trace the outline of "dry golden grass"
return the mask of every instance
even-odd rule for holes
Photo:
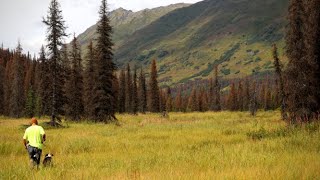
[[[28,123],[28,119],[21,119],[17,120],[0,117],[0,179],[320,179],[320,135],[319,124],[308,125],[301,127],[288,127],[279,119],[279,112],[259,112],[257,117],[253,118],[246,113],[239,112],[201,113],[170,113],[168,119],[161,118],[158,114],[151,114],[135,116],[127,115],[118,115],[122,126],[85,123],[78,124],[68,123],[69,128],[57,129],[45,129],[48,139],[43,150],[43,154],[50,152],[54,154],[54,167],[50,168],[40,167],[38,171],[28,168],[28,158],[27,153],[22,144],[22,138],[24,131],[23,125]]]

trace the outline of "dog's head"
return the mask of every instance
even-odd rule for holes
[[[52,158],[54,155],[51,153],[49,153],[45,155],[45,158]]]

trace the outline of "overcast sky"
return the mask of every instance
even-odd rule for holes
[[[38,52],[42,44],[45,44],[45,36],[46,28],[42,22],[42,17],[46,17],[49,4],[51,0],[0,0],[0,43],[3,43],[4,47],[15,48],[19,39],[25,52],[29,51],[33,54]],[[74,33],[79,34],[85,31],[89,27],[97,22],[98,18],[98,11],[101,0],[59,0],[61,7],[64,19],[66,22],[68,35]],[[194,3],[201,0],[108,0],[109,9],[110,11],[121,7],[128,10],[138,11],[147,8],[152,8],[171,4],[184,2],[185,3]],[[71,35],[66,41],[68,41],[72,38]]]

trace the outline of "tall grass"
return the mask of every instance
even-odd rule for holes
[[[54,154],[54,167],[50,168],[41,167],[39,171],[31,170],[28,166],[28,155],[21,142],[24,131],[24,124],[29,124],[27,119],[14,120],[0,117],[0,179],[112,179],[320,179],[320,132],[318,123],[301,127],[289,127],[280,120],[279,112],[260,112],[257,117],[252,117],[245,113],[238,112],[202,113],[171,113],[169,118],[165,119],[156,114],[151,114],[135,116],[127,115],[118,115],[122,126],[85,123],[77,124],[69,123],[69,128],[57,129],[46,129],[47,141],[42,154],[50,152]]]

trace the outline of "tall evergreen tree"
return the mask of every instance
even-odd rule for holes
[[[183,106],[182,108],[183,104],[182,106],[183,101],[182,92],[182,88],[181,85],[178,89],[178,91],[175,98],[175,111],[182,112]]]
[[[309,32],[306,32],[306,24],[308,24],[308,16],[306,12],[307,10],[303,0],[292,0],[290,1],[288,17],[289,22],[287,31],[286,35],[287,49],[287,55],[289,60],[286,71],[287,77],[287,83],[288,87],[286,89],[288,90],[287,103],[287,107],[286,109],[289,113],[289,122],[295,123],[298,121],[302,121],[302,119],[309,119],[313,112],[316,108],[318,104],[313,92],[316,86],[312,81],[315,79],[314,74],[314,65],[307,56],[309,47],[306,40]]]
[[[31,60],[27,60],[28,64],[27,62],[26,71],[26,75],[24,81],[24,87],[25,95],[23,96],[27,97],[28,96],[29,88],[33,88],[35,84],[35,61]]]
[[[69,103],[66,101],[68,101],[66,96],[68,83],[67,82],[71,75],[72,68],[71,70],[72,63],[69,58],[70,54],[68,50],[68,46],[65,44],[63,44],[61,50],[60,49],[61,59],[61,65],[60,69],[61,71],[59,75],[60,81],[62,82],[58,82],[62,85],[62,96],[60,100],[62,102],[60,103],[66,105],[64,104]],[[72,45],[72,42],[71,43]]]
[[[153,112],[160,112],[160,93],[157,78],[157,69],[156,62],[157,61],[153,60],[151,66],[151,73],[149,85],[150,89],[150,107],[150,111]]]
[[[171,88],[169,87],[167,88],[166,97],[166,110],[169,112],[171,112],[173,108],[172,107],[172,95]]]
[[[204,112],[208,110],[208,97],[206,92],[203,87],[202,89],[201,87],[200,92],[198,92],[198,98],[199,108],[198,108],[200,112]]]
[[[112,48],[113,44],[111,39],[112,33],[112,28],[110,25],[110,21],[108,15],[107,8],[107,4],[106,0],[102,0],[100,9],[99,13],[100,15],[100,19],[98,23],[97,32],[98,36],[97,41],[97,46],[96,48],[97,52],[96,57],[97,55],[97,64],[96,69],[97,73],[97,77],[94,89],[95,92],[93,97],[94,101],[94,106],[95,110],[94,117],[95,120],[101,122],[112,122],[117,121],[115,115],[116,107],[115,100],[115,96],[113,90],[114,71],[116,70],[115,64],[113,62],[113,55]]]
[[[164,90],[162,88],[160,91],[160,112],[162,112],[164,117],[168,116],[167,115],[166,104],[166,94]]]
[[[11,56],[10,58],[8,58],[12,60],[8,60],[6,64],[5,71],[5,76],[4,93],[4,97],[5,101],[3,102],[4,104],[4,114],[8,116],[10,116],[10,112],[11,108],[10,104],[10,100],[12,92],[12,86],[13,72],[12,74],[13,66],[13,61]]]
[[[138,92],[137,77],[137,73],[135,68],[134,72],[133,79],[132,97],[132,110],[133,114],[137,114],[139,106],[138,97]]]
[[[123,70],[121,70],[119,78],[120,83],[119,84],[119,112],[121,113],[125,113],[126,111],[126,78],[125,71]]]
[[[231,111],[236,111],[238,109],[237,104],[237,95],[235,85],[236,84],[232,83],[231,82],[230,89],[228,100],[228,106]]]
[[[70,118],[73,121],[80,121],[82,117],[84,108],[83,105],[83,99],[82,94],[83,90],[82,63],[80,48],[78,44],[77,39],[75,36],[72,42],[72,50],[70,53],[71,66],[70,73],[67,80],[66,90],[66,94],[67,102],[65,106],[66,117]]]
[[[282,68],[279,57],[278,58],[278,53],[276,44],[274,44],[273,47],[272,54],[273,52],[274,64],[275,70],[279,84],[279,88],[275,88],[278,89],[279,89],[280,92],[275,92],[278,93],[279,93],[281,97],[280,96],[281,108],[281,116],[283,120],[287,119],[287,116],[285,110],[286,106],[286,102],[285,97],[286,97],[284,89],[284,81],[283,77]]]
[[[46,55],[44,47],[42,46],[40,50],[39,56],[39,61],[38,76],[37,74],[39,80],[37,90],[38,97],[39,103],[38,101],[38,106],[40,109],[39,115],[50,115],[52,106],[52,96],[52,89],[50,85],[52,83],[50,75],[48,72],[49,72],[49,63],[47,59],[46,60]]]
[[[133,93],[133,85],[131,73],[130,64],[127,64],[126,81],[126,89],[125,87],[126,91],[126,111],[130,113],[132,112],[132,107],[133,101],[132,103]]]
[[[21,54],[22,50],[20,42],[19,42],[15,52],[13,60],[12,73],[12,78],[13,76],[12,82],[10,100],[10,116],[13,117],[17,118],[22,117],[23,113],[24,105],[24,89],[23,85],[24,79],[24,61]]]
[[[213,78],[210,78],[209,81],[209,90],[208,94],[209,96],[209,100],[210,110],[214,110],[215,105],[214,102],[215,104],[214,99],[215,99],[214,95],[215,95],[214,91]]]
[[[194,111],[198,111],[199,109],[199,100],[197,96],[197,89],[194,87],[189,97],[188,104],[188,110],[192,112]]]
[[[248,111],[249,110],[250,100],[250,83],[248,77],[245,81],[245,85],[244,96],[243,101],[244,99],[243,107],[244,105],[244,110]]]
[[[31,85],[28,89],[28,91],[26,100],[25,111],[25,115],[30,118],[35,116],[36,108],[36,99],[35,94]]]
[[[237,102],[238,110],[243,111],[244,111],[244,92],[243,87],[241,79],[238,84],[238,90],[237,94],[238,94]]]
[[[145,75],[142,69],[141,67],[141,69],[139,79],[139,99],[140,105],[139,103],[140,111],[141,113],[145,113],[147,110],[147,89]]]
[[[220,86],[218,74],[218,66],[216,66],[215,69],[215,77],[213,85],[214,83],[214,109],[212,110],[219,111],[221,110],[221,101]]]
[[[93,118],[94,114],[94,103],[93,98],[94,90],[93,90],[96,77],[95,70],[95,55],[92,41],[91,41],[88,46],[87,49],[87,53],[85,57],[86,61],[86,67],[84,73],[84,82],[83,91],[84,89],[83,95],[83,99],[85,115],[88,119]]]
[[[257,98],[257,87],[256,82],[253,82],[252,85],[251,89],[250,102],[249,107],[250,113],[252,116],[256,116],[257,108],[258,108],[257,105],[258,107]]]
[[[268,80],[266,87],[265,97],[264,102],[264,109],[265,111],[270,110],[271,110],[272,106],[272,102],[271,91],[270,84],[270,80]]]
[[[318,115],[320,111],[320,40],[319,42],[320,36],[320,0],[310,0],[308,1],[303,1],[305,9],[307,15],[304,21],[304,38],[305,48],[305,57],[308,65],[308,76],[307,81],[308,79],[307,87],[309,91],[309,96],[307,100],[308,102],[309,114],[306,115],[310,118],[317,119],[314,116]]]
[[[262,83],[262,84],[259,94],[259,108],[263,109],[265,108],[265,104],[263,103],[265,103],[266,95],[266,83]]]
[[[60,120],[60,116],[63,112],[63,86],[61,76],[62,67],[61,66],[61,58],[59,50],[63,44],[63,38],[67,36],[65,32],[66,27],[62,16],[62,12],[60,9],[60,5],[57,0],[52,0],[50,4],[48,14],[46,18],[47,19],[43,19],[44,24],[47,25],[47,38],[48,44],[47,46],[49,50],[50,70],[51,75],[52,79],[52,104],[51,123],[52,127],[56,125],[56,120]]]
[[[118,77],[117,76],[115,72],[112,86],[114,97],[115,97],[114,106],[116,112],[119,112],[119,94],[120,90]]]

